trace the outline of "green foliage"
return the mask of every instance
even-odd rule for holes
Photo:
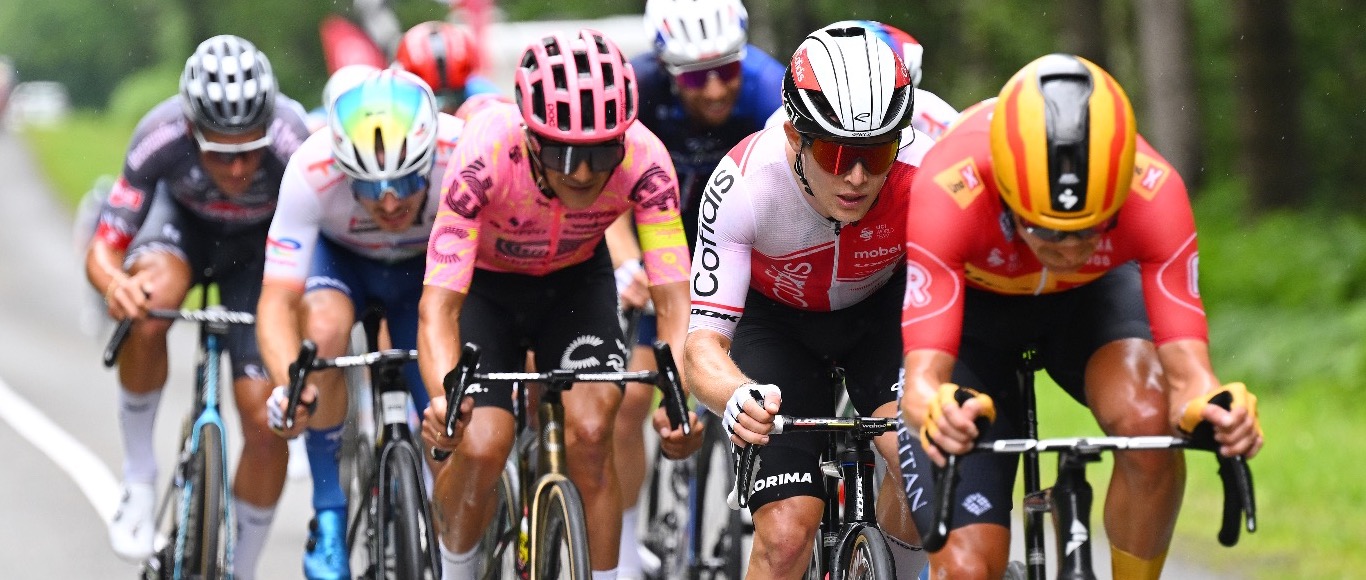
[[[142,70],[129,75],[114,88],[105,114],[111,123],[121,126],[133,126],[151,109],[165,99],[177,94],[181,69],[181,65],[166,64]]]
[[[113,123],[103,117],[87,112],[79,112],[57,126],[46,128],[33,127],[26,130],[24,135],[30,148],[53,187],[69,207],[74,207],[99,176],[119,174],[134,123]]]

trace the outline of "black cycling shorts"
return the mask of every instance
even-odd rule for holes
[[[189,263],[195,285],[210,280],[218,285],[221,305],[232,311],[255,313],[262,283],[265,247],[269,223],[248,226],[236,225],[229,226],[204,220],[176,202],[165,187],[158,185],[147,217],[129,246],[124,265],[126,270],[142,254],[153,252],[167,252]],[[246,377],[266,380],[257,343],[255,327],[251,325],[231,325],[223,349],[229,353],[234,379]]]
[[[462,341],[477,344],[481,350],[479,372],[514,372],[524,370],[527,350],[534,351],[537,370],[566,369],[585,372],[619,372],[625,370],[626,348],[618,315],[618,302],[613,271],[605,243],[600,243],[592,256],[585,262],[542,276],[475,270],[468,295],[462,308],[459,322]],[[469,392],[477,406],[495,406],[513,412],[512,386],[507,383],[472,386]]]
[[[895,399],[901,353],[899,322],[905,275],[900,273],[866,299],[848,308],[827,312],[802,311],[774,301],[751,289],[731,346],[731,356],[743,373],[758,383],[777,385],[782,391],[781,414],[808,417],[834,415],[839,396],[830,377],[832,366],[844,369],[849,398],[858,413],[866,415]],[[795,433],[774,436],[761,450],[750,502],[752,512],[768,503],[796,496],[812,496],[827,500],[818,458],[826,447],[829,435],[818,433]]]
[[[991,395],[997,410],[997,421],[981,436],[982,441],[1024,437],[1016,374],[1022,352],[1033,345],[1043,369],[1072,397],[1085,406],[1085,368],[1096,350],[1115,340],[1134,338],[1152,340],[1137,264],[1130,262],[1114,269],[1090,284],[1062,292],[1035,296],[1010,296],[969,288],[966,294],[962,344],[952,376],[953,383]],[[1018,456],[1014,454],[973,454],[959,460],[961,478],[957,491],[954,528],[977,523],[991,523],[1009,527]],[[918,433],[904,431],[898,432],[903,482],[916,524],[922,534],[929,530],[933,495],[932,464],[921,447]]]

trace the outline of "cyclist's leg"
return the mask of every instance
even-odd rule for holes
[[[653,385],[630,383],[625,388],[620,409],[617,413],[614,430],[615,467],[622,491],[622,537],[618,563],[618,572],[627,578],[641,574],[637,535],[638,513],[637,506],[646,475],[649,471],[644,439],[641,435],[642,425],[650,413],[655,391]],[[636,337],[627,337],[628,341],[634,343],[627,371],[656,370],[651,346],[655,337],[654,315],[641,314]]]
[[[604,250],[593,259],[548,277],[548,286],[559,289],[552,313],[540,322],[534,344],[539,369],[557,368],[581,371],[625,371],[624,341],[617,313],[617,299],[614,278]],[[621,534],[622,502],[613,453],[613,437],[615,417],[622,400],[622,389],[614,384],[582,383],[563,395],[566,421],[566,448],[568,475],[578,488],[583,500],[588,530],[592,569],[600,571],[616,569]]]
[[[1042,353],[1050,375],[1074,397],[1088,405],[1105,433],[1117,436],[1163,435],[1169,432],[1168,402],[1144,304],[1138,267],[1128,263],[1084,287],[1051,300],[1055,319],[1062,322]],[[1182,497],[1185,478],[1184,460],[1180,452],[1116,452],[1114,471],[1107,496],[1104,519],[1117,578],[1156,578],[1161,571]]]
[[[234,556],[235,577],[247,579],[254,578],[256,563],[264,545],[287,474],[287,443],[268,428],[266,403],[272,387],[262,365],[254,327],[235,325],[230,330],[224,345],[231,358],[235,400],[241,424],[243,444],[232,486],[237,524],[237,541]],[[267,225],[247,230],[215,235],[211,241],[215,275],[223,306],[230,310],[254,312],[260,293]]]
[[[155,532],[153,518],[157,469],[154,445],[155,419],[167,374],[167,352],[166,335],[171,322],[150,319],[134,325],[118,359],[119,401],[119,420],[125,457],[122,469],[123,489],[119,507],[109,526],[111,544],[117,553],[131,560],[141,560],[152,553]],[[130,247],[124,265],[131,275],[140,278],[150,295],[150,306],[154,308],[177,308],[183,300],[193,278],[188,257],[179,244],[183,228],[178,207],[162,190],[154,200],[144,225]]]

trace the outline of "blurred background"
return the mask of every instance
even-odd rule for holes
[[[784,62],[806,32],[832,21],[854,18],[886,21],[914,35],[925,46],[923,87],[960,109],[994,95],[1011,73],[1042,53],[1061,51],[1085,56],[1112,72],[1134,100],[1141,133],[1176,166],[1190,188],[1200,229],[1202,290],[1210,319],[1216,370],[1225,381],[1245,381],[1259,396],[1269,445],[1254,463],[1263,514],[1261,531],[1232,550],[1213,549],[1219,490],[1211,466],[1193,461],[1177,545],[1231,577],[1344,577],[1366,570],[1366,528],[1340,515],[1366,504],[1357,466],[1366,464],[1361,390],[1366,378],[1366,163],[1366,98],[1366,3],[1344,0],[1027,0],[863,0],[748,0],[751,41]],[[650,49],[641,0],[455,0],[454,4],[427,0],[232,0],[49,0],[0,3],[0,130],[17,135],[64,208],[72,208],[100,175],[117,174],[134,123],[154,104],[174,93],[185,58],[200,40],[222,32],[245,36],[269,54],[285,93],[314,108],[328,71],[320,27],[329,16],[363,29],[381,51],[390,52],[402,30],[424,20],[447,19],[483,25],[484,72],[510,95],[511,65],[525,44],[545,31],[591,25],[611,35],[629,55]],[[1084,411],[1060,402],[1055,430],[1065,434],[1087,425]],[[11,193],[0,179],[0,197]]]

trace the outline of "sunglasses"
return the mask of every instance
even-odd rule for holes
[[[704,69],[678,73],[673,76],[680,87],[692,89],[704,88],[713,74],[725,84],[737,78],[741,74],[742,66],[740,60]]]
[[[804,136],[804,141],[810,148],[812,157],[823,170],[834,175],[842,175],[852,170],[856,164],[862,164],[865,170],[871,174],[880,175],[887,172],[896,158],[900,143],[898,139],[882,143],[867,145],[851,145]]]
[[[243,143],[223,143],[207,139],[203,134],[198,126],[192,126],[192,133],[195,138],[200,151],[211,160],[223,164],[230,164],[240,157],[247,157],[261,154],[273,141],[271,135],[267,134],[260,138]]]
[[[1080,230],[1058,230],[1035,225],[1020,217],[1016,216],[1021,227],[1025,232],[1047,243],[1054,243],[1061,242],[1072,236],[1083,241],[1088,241],[1113,230],[1118,224],[1118,215],[1104,223]]]
[[[427,191],[429,186],[429,179],[423,172],[419,171],[397,178],[377,181],[353,180],[351,184],[353,193],[359,198],[375,202],[379,202],[387,195],[392,193],[397,200],[403,200],[418,193]]]
[[[604,143],[584,145],[570,144],[552,141],[537,137],[531,138],[535,145],[535,154],[544,168],[566,174],[572,174],[582,163],[587,163],[590,170],[595,173],[608,172],[620,165],[625,156],[624,140],[616,140]]]

